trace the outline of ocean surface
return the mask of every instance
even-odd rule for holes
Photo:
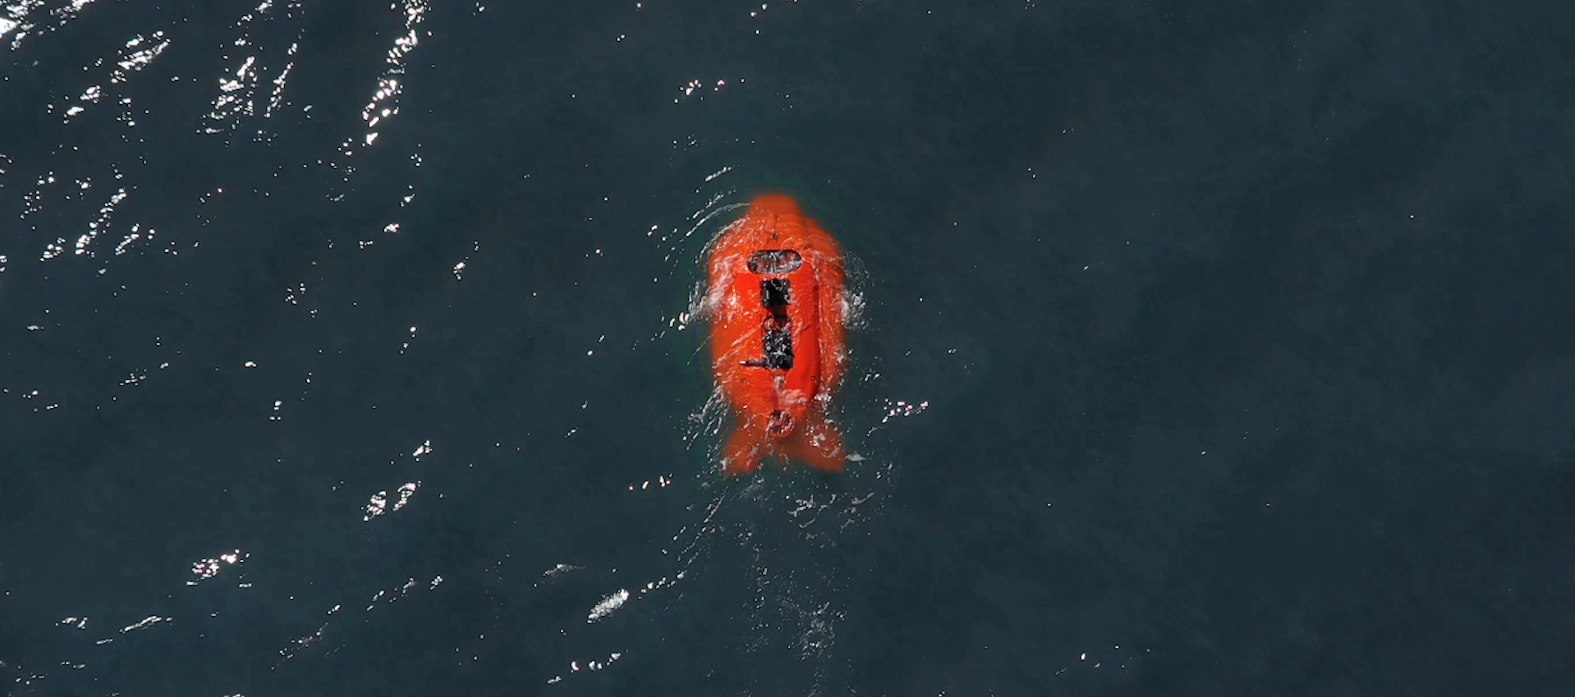
[[[1575,5],[1341,0],[1306,3],[868,0],[445,2],[438,0],[15,0],[0,7],[0,694],[11,696],[559,695],[954,696],[1572,695],[1575,682]],[[838,475],[775,466],[730,480],[715,471],[728,414],[713,395],[699,299],[706,245],[757,191],[790,191],[850,254],[853,368],[834,409],[855,456]]]

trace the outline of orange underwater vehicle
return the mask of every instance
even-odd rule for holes
[[[710,317],[712,365],[717,386],[736,417],[735,428],[726,441],[721,456],[722,473],[732,475],[754,471],[762,458],[799,461],[824,471],[842,470],[845,452],[841,434],[829,418],[830,398],[842,379],[847,360],[844,343],[846,317],[843,258],[835,240],[810,219],[803,216],[797,203],[785,194],[765,194],[753,199],[743,217],[730,224],[712,245],[708,265],[708,283],[705,307]]]

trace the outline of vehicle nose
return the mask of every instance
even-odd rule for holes
[[[751,213],[774,213],[779,215],[786,214],[800,215],[801,210],[796,201],[786,194],[772,193],[759,195],[752,199],[749,209]]]

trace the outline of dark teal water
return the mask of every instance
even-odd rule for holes
[[[0,8],[0,694],[13,695],[1567,695],[1575,685],[1566,650],[1575,639],[1575,297],[1571,141],[1575,136],[1575,16],[1567,7],[1408,3],[800,2],[484,3],[44,1]],[[707,239],[758,189],[790,189],[854,257],[860,312],[838,416],[860,458],[839,476],[776,470],[731,482],[712,473],[721,412],[709,402],[703,326],[689,317]]]

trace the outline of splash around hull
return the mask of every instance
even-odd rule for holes
[[[847,361],[844,341],[846,324],[845,267],[838,243],[814,221],[804,216],[795,200],[784,194],[764,194],[753,199],[744,215],[728,226],[711,246],[705,304],[710,321],[713,380],[737,420],[721,451],[721,472],[731,475],[753,472],[762,459],[794,460],[828,472],[842,469],[846,454],[842,435],[829,416],[832,395],[842,380]]]

